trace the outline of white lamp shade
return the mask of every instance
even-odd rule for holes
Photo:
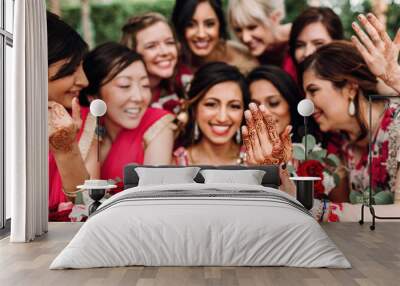
[[[96,99],[92,101],[90,105],[90,112],[93,116],[98,117],[102,116],[106,113],[107,109],[107,106],[103,100],[99,99]]]
[[[312,101],[308,99],[304,99],[300,101],[297,107],[297,109],[300,115],[301,115],[304,117],[311,116],[314,112],[314,105]]]

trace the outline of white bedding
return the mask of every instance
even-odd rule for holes
[[[49,269],[105,267],[136,265],[156,266],[275,266],[351,268],[350,264],[320,226],[306,210],[300,207],[298,202],[288,195],[275,189],[252,185],[224,184],[201,184],[193,183],[157,186],[144,186],[132,188],[115,195],[103,203],[98,210],[81,228],[73,239],[51,264]],[[156,197],[168,193],[177,190],[171,197]],[[192,193],[202,194],[198,196],[189,195]]]

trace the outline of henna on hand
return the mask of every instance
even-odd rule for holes
[[[62,105],[54,102],[49,102],[48,114],[49,134],[49,146],[53,151],[64,152],[70,152],[73,148],[73,144],[76,139],[77,129],[71,117]]]
[[[75,133],[75,131],[73,127],[63,127],[55,130],[49,137],[49,144],[52,149],[57,151],[64,152],[70,152],[73,148],[73,144],[76,138],[71,136],[71,133]]]
[[[265,107],[260,107],[260,111],[257,107],[251,106],[251,111],[250,115],[248,110],[245,114],[247,128],[243,128],[243,139],[247,152],[249,158],[253,158],[256,157],[254,153],[255,151],[253,147],[258,139],[260,140],[259,145],[261,144],[263,152],[262,159],[257,157],[256,163],[269,165],[272,164],[279,164],[288,162],[292,155],[292,145],[290,135],[291,127],[287,127],[283,133],[279,136],[277,132],[276,125],[274,118],[266,111]],[[266,130],[268,138],[266,140],[264,134]],[[258,138],[265,138],[262,141]],[[272,150],[270,146],[267,145],[272,144]]]

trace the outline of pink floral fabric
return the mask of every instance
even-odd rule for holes
[[[372,182],[371,186],[373,195],[377,197],[374,203],[381,204],[393,203],[389,198],[394,198],[394,190],[391,186],[391,182],[394,178],[392,179],[389,160],[390,154],[395,157],[398,150],[398,144],[393,144],[393,140],[391,140],[391,130],[398,130],[397,118],[400,111],[400,104],[391,102],[386,109],[381,120],[379,127],[373,136],[372,151]],[[356,160],[353,146],[349,144],[345,144],[343,150],[349,171],[350,189],[350,201],[353,203],[362,203],[366,193],[368,193],[370,184],[369,179],[369,166],[368,164],[369,158],[368,148],[363,153],[360,159]],[[378,196],[383,199],[383,194],[377,194],[381,192],[388,192],[386,198],[379,201]]]

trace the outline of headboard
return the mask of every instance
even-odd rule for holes
[[[266,173],[263,178],[262,183],[263,186],[270,187],[278,189],[280,185],[279,170],[279,166],[275,165],[251,166],[239,166],[235,165],[217,166],[193,165],[204,169],[210,169],[233,170],[240,170],[251,169],[264,170]],[[175,168],[184,168],[184,166],[162,165],[163,166],[141,165],[133,164],[129,164],[124,167],[124,176],[123,180],[124,184],[124,189],[135,187],[138,185],[139,177],[135,170],[136,167],[140,167]],[[193,179],[198,183],[204,183],[204,179],[200,173]]]

